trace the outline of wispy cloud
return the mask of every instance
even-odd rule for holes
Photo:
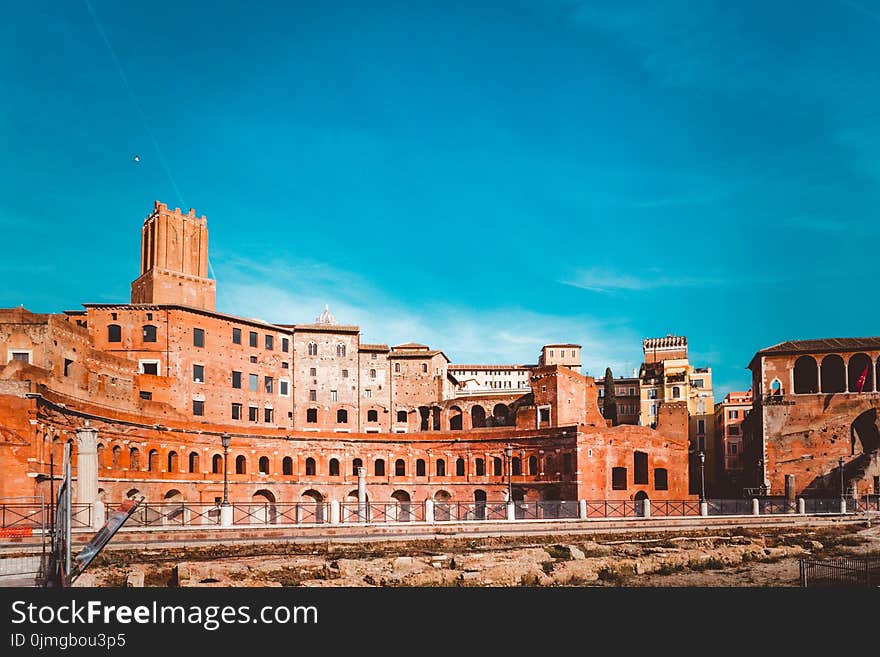
[[[521,308],[472,308],[449,303],[431,303],[420,306],[416,312],[407,304],[380,290],[370,281],[356,274],[315,262],[258,263],[239,258],[214,262],[218,277],[218,304],[223,311],[276,323],[310,323],[328,305],[340,324],[359,324],[363,342],[396,344],[409,341],[421,342],[444,351],[454,363],[535,363],[542,344],[554,342],[573,342],[583,345],[583,366],[591,374],[602,374],[607,366],[625,373],[638,364],[640,337],[621,320],[598,321],[591,317],[547,314]]]
[[[594,268],[583,270],[578,270],[570,277],[560,281],[564,285],[597,292],[636,291],[643,291],[661,288],[715,286],[723,282],[723,278],[708,278],[674,277],[665,276],[654,270],[648,270],[636,274],[622,273],[607,269]]]

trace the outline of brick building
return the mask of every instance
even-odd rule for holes
[[[743,392],[729,392],[722,401],[715,404],[714,417],[714,448],[717,454],[721,455],[716,461],[717,470],[714,474],[714,479],[717,483],[713,492],[721,496],[740,497],[743,491],[742,476],[743,465],[742,460],[742,423],[752,407],[752,394],[750,390]]]
[[[640,379],[636,376],[632,377],[614,377],[613,382],[618,424],[625,424],[640,425]],[[604,417],[605,390],[604,385],[604,380],[600,380],[597,384],[599,388],[599,397],[598,402]]]
[[[841,480],[846,494],[880,494],[880,432],[878,428],[878,410],[880,406],[880,337],[787,341],[761,350],[755,354],[748,366],[752,373],[753,409],[743,423],[743,475],[747,488],[761,488],[771,495],[835,496],[841,494]]]
[[[132,284],[132,304],[84,304],[85,309],[53,314],[33,314],[23,308],[0,310],[0,496],[48,494],[50,454],[59,464],[63,442],[73,441],[75,474],[81,457],[98,469],[96,492],[77,491],[83,501],[96,494],[112,501],[142,493],[150,500],[217,501],[222,484],[220,435],[232,436],[228,464],[231,501],[344,501],[353,495],[358,467],[366,468],[368,495],[375,500],[499,500],[506,494],[508,481],[517,500],[686,498],[687,405],[671,402],[659,405],[655,427],[608,426],[598,409],[596,381],[580,374],[580,346],[571,344],[545,345],[537,366],[527,366],[528,386],[522,385],[522,370],[516,370],[517,386],[490,387],[475,395],[464,395],[445,352],[414,342],[392,346],[360,343],[360,327],[339,323],[327,308],[310,324],[276,324],[217,312],[214,280],[207,278],[207,219],[157,203],[142,228],[141,273]],[[94,450],[81,452],[74,435],[86,422],[99,433]],[[499,366],[460,366],[455,372],[486,367]],[[503,451],[508,444],[514,451],[509,462]]]

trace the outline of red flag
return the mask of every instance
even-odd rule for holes
[[[859,393],[862,393],[863,387],[866,380],[867,375],[869,367],[870,366],[866,366],[857,383]]]

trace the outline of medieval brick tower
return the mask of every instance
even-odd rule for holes
[[[205,216],[197,217],[193,208],[185,215],[177,207],[172,211],[163,203],[156,201],[153,212],[146,218],[142,229],[141,260],[140,276],[131,284],[131,304],[176,304],[215,311],[216,282],[207,277],[208,263],[208,239],[207,220]]]

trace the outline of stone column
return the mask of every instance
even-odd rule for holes
[[[754,498],[752,500],[752,515],[760,515],[760,505],[758,499]]]
[[[358,477],[358,516],[360,522],[367,522],[366,486],[366,469],[363,467],[359,467],[357,471]],[[389,463],[389,469],[385,471],[390,473],[390,467],[393,467],[393,464]]]
[[[98,501],[98,477],[97,444],[98,431],[89,426],[89,420],[85,420],[84,426],[76,429],[77,443],[77,471],[76,502],[93,505]],[[92,513],[92,523],[96,528],[102,525],[95,525],[96,514]]]
[[[425,521],[430,524],[434,524],[434,502],[430,499],[425,499]]]

